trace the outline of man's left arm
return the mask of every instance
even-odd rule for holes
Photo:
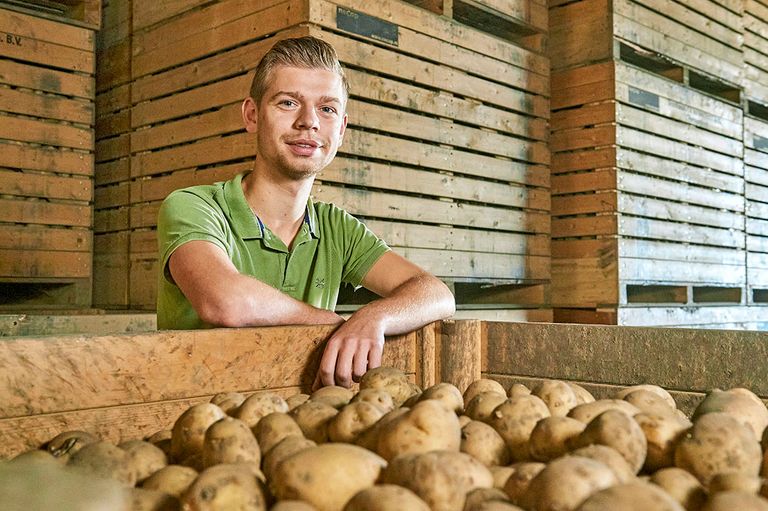
[[[314,388],[324,385],[338,385],[349,387],[353,380],[357,381],[368,369],[378,367],[381,363],[385,335],[396,335],[412,331],[434,321],[450,317],[455,311],[454,297],[446,285],[438,279],[390,250],[380,257],[363,278],[362,285],[382,297],[362,307],[335,331],[329,340],[324,351]]]

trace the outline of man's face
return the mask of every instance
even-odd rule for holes
[[[345,112],[346,100],[341,79],[336,73],[322,69],[310,69],[281,66],[272,71],[270,83],[257,107],[255,126],[245,126],[257,134],[257,165],[262,165],[291,179],[303,179],[316,175],[332,161],[341,142],[347,120]]]

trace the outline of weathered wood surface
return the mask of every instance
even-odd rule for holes
[[[0,344],[0,435],[4,440],[0,457],[37,445],[63,430],[84,429],[108,436],[144,435],[169,427],[184,407],[219,392],[234,391],[248,392],[263,389],[287,389],[308,391],[313,381],[324,342],[334,330],[333,326],[169,331],[115,335],[83,335],[6,338]],[[401,368],[421,386],[435,381],[430,358],[435,356],[433,324],[421,331],[388,339],[382,364]],[[113,431],[116,421],[123,424]]]
[[[44,313],[26,314],[10,314],[0,315],[0,337],[36,336],[53,335],[84,334],[97,335],[144,332],[156,330],[156,313],[112,313],[101,311],[96,313],[86,311],[67,314],[48,314]]]

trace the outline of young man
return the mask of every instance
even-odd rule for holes
[[[242,103],[242,115],[247,133],[253,133],[257,151],[253,171],[227,182],[178,190],[167,197],[160,210],[158,226],[161,266],[158,297],[158,328],[186,329],[216,326],[236,327],[290,324],[340,324],[326,345],[315,386],[334,384],[348,386],[370,368],[380,366],[385,335],[401,334],[455,313],[454,297],[443,283],[395,253],[353,217],[334,205],[312,202],[309,197],[315,176],[333,160],[347,127],[346,105],[349,88],[333,48],[319,39],[306,37],[280,41],[268,52],[257,67],[249,97]],[[383,297],[359,309],[346,321],[333,312],[341,283],[361,285]]]

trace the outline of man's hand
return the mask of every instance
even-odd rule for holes
[[[361,309],[359,314],[355,314],[337,329],[327,342],[313,386],[313,391],[325,385],[337,385],[349,388],[353,381],[358,382],[366,371],[380,366],[384,344],[384,328],[382,322],[371,317]]]

